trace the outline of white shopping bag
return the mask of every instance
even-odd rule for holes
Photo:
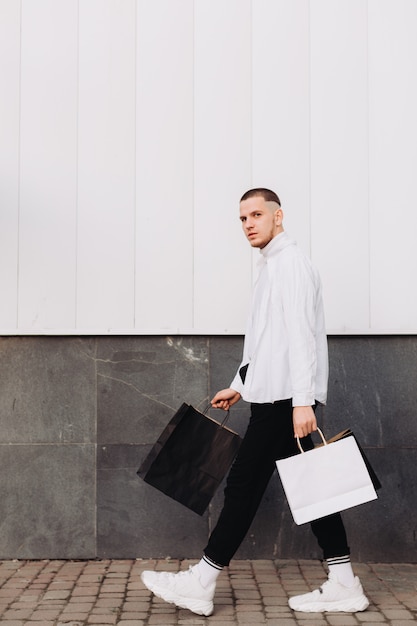
[[[309,451],[284,459],[275,461],[295,523],[299,525],[376,499],[377,495],[366,466],[354,436],[350,436],[330,443],[325,442],[323,434],[319,431],[324,444]]]

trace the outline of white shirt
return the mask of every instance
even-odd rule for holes
[[[238,371],[230,387],[239,392],[245,401],[256,403],[268,403],[291,398],[293,406],[311,406],[317,401],[325,404],[327,397],[328,357],[321,284],[319,276],[309,259],[283,231],[274,238],[261,251],[261,269],[253,292],[251,308],[248,321],[241,366],[249,363],[244,385]]]

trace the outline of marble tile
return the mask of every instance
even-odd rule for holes
[[[49,337],[12,337],[0,339],[0,443],[91,443],[95,438],[96,400],[95,387],[95,341],[88,339]]]
[[[207,387],[208,355],[207,338],[151,337],[124,337],[122,338],[104,338],[99,342],[97,367],[98,403],[98,442],[103,443],[153,443],[170,418],[183,402],[191,403],[198,408],[206,407],[208,394]]]
[[[358,561],[364,561],[369,560],[383,562],[407,562],[414,560],[416,545],[416,536],[417,502],[415,496],[417,492],[417,473],[414,469],[417,465],[417,448],[412,449],[381,449],[368,451],[369,458],[382,483],[382,487],[378,492],[378,500],[370,502],[345,512],[343,515],[350,540],[353,558]]]
[[[0,337],[0,500],[2,504],[2,532],[0,536],[0,558],[122,558],[149,557],[198,558],[221,509],[223,498],[221,487],[202,518],[146,484],[136,474],[139,465],[175,411],[184,400],[203,410],[216,391],[229,385],[241,360],[242,337],[112,337]],[[383,485],[378,501],[344,512],[354,560],[409,561],[415,550],[417,434],[416,403],[417,337],[329,337],[330,362],[329,403],[317,415],[328,436],[350,426],[366,451]],[[241,558],[318,558],[320,553],[308,525],[294,526],[278,477],[274,475],[252,526],[236,557]],[[249,406],[241,401],[231,409],[228,425],[243,436],[249,417]],[[219,421],[225,416],[221,411],[209,411]]]
[[[208,532],[208,515],[200,516],[160,492],[143,481],[136,473],[140,465],[148,453],[150,446],[130,445],[107,445],[98,447],[97,517],[98,521],[97,554],[99,558],[164,558],[169,556],[173,558],[199,558],[206,543]]]
[[[95,446],[90,444],[71,445],[54,444],[38,445],[30,444],[18,445],[0,445],[0,486],[2,519],[0,538],[0,558],[7,559],[80,558],[95,558]]]
[[[325,414],[326,430],[334,434],[347,427],[354,428],[356,434],[363,445],[380,447],[409,445],[411,441],[417,446],[417,436],[415,416],[415,408],[417,401],[416,373],[417,369],[417,341],[415,337],[389,337],[329,337],[330,376],[329,381],[329,399]]]

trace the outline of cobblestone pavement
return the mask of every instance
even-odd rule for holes
[[[80,626],[85,625],[114,626],[190,626],[199,625],[230,626],[251,624],[273,626],[347,626],[359,624],[373,626],[409,626],[417,623],[417,564],[389,564],[371,563],[354,565],[355,571],[360,577],[371,604],[365,612],[355,614],[341,613],[312,614],[294,613],[287,605],[288,597],[316,588],[326,579],[323,564],[314,561],[272,560],[233,561],[230,567],[221,574],[216,590],[214,614],[207,618],[199,617],[185,610],[175,608],[152,596],[139,580],[142,569],[171,570],[187,569],[195,561],[161,560],[122,560],[76,561],[45,560],[41,561],[0,561],[0,626]]]

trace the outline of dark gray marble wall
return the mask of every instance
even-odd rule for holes
[[[185,401],[203,409],[216,390],[228,385],[240,360],[242,341],[240,337],[0,337],[0,558],[70,558],[199,557],[223,503],[221,488],[202,518],[157,491],[138,478],[135,472],[175,410]],[[328,404],[319,414],[319,421],[328,436],[350,426],[359,438],[383,484],[377,500],[344,513],[354,560],[417,561],[417,443],[416,404],[417,337],[330,337],[330,383]],[[273,477],[254,523],[236,558],[315,558],[321,556],[308,526],[294,526],[277,476]],[[248,408],[242,401],[232,409],[229,425],[243,435],[248,419]]]

